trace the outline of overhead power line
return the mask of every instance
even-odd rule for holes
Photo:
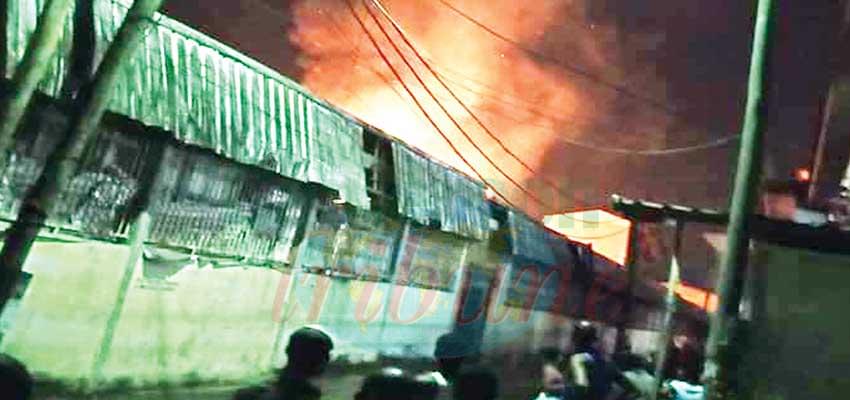
[[[473,24],[493,36],[536,58],[550,62],[571,73],[586,79],[590,82],[610,89],[622,95],[639,101],[650,107],[672,115],[678,115],[678,112],[662,102],[647,96],[636,93],[623,85],[607,81],[582,68],[567,63],[559,59],[530,48],[507,36],[499,32],[487,25],[445,0],[437,0],[443,5],[464,19]]]
[[[520,190],[527,197],[540,205],[551,207],[550,205],[528,190],[509,174],[502,169],[476,142],[463,128],[448,109],[444,106],[418,73],[414,67],[394,41],[389,33],[369,6],[366,0],[362,0],[367,12],[389,43],[392,48],[411,72],[414,77],[435,103],[464,137],[485,159],[488,162],[503,176],[512,184]],[[474,170],[481,180],[487,184],[487,182],[483,177],[471,164],[467,163],[468,166]]]
[[[423,55],[401,26],[379,0],[370,0],[383,15],[388,19],[395,30],[417,58],[446,90],[454,100],[458,102],[462,107],[485,132],[508,154],[529,171],[536,173],[530,166],[506,146],[504,142],[495,135],[472,111],[469,106],[458,97],[445,81],[450,80],[432,66],[433,60]],[[559,141],[575,146],[596,151],[627,155],[650,156],[661,156],[685,153],[724,146],[736,140],[740,135],[730,135],[699,144],[673,148],[640,150],[636,149],[605,147],[558,136]],[[557,118],[530,108],[526,110],[542,117],[555,119]],[[546,185],[552,186],[567,197],[573,197],[568,194],[564,193],[560,187],[549,180]],[[569,123],[573,121],[560,120]]]
[[[607,233],[598,235],[590,236],[577,235],[568,233],[562,233],[569,238],[584,240],[594,240],[603,239],[620,235],[629,231],[630,228],[626,228],[617,230]]]
[[[452,150],[473,173],[479,180],[487,184],[487,181],[482,176],[463,155],[436,123],[421,103],[416,97],[410,87],[405,83],[400,74],[392,64],[380,46],[375,38],[366,26],[364,21],[359,16],[350,0],[343,0],[360,27],[382,59],[397,80],[402,86],[428,121],[446,142]],[[487,185],[500,197],[505,201],[507,205],[513,208],[517,208],[506,196],[501,193],[492,185]]]
[[[489,129],[467,105],[463,100],[459,98],[449,86],[434,69],[427,60],[424,59],[401,26],[384,7],[380,0],[371,0],[376,7],[391,24],[395,30],[417,58],[451,96],[471,117],[487,134],[487,135],[499,145],[503,151],[509,155],[523,167],[559,193],[564,196],[571,199],[572,196],[551,180],[547,178],[545,174],[541,174],[532,167],[515,153],[496,135]],[[491,163],[507,178],[526,193],[526,189],[505,173],[492,160]],[[464,132],[464,134],[471,143],[490,161],[489,156],[484,153],[475,143],[473,139]],[[457,127],[463,131],[462,127]]]

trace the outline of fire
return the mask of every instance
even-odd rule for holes
[[[559,141],[591,134],[601,119],[606,119],[617,99],[616,94],[498,38],[462,18],[439,1],[385,0],[383,4],[403,27],[419,50],[441,75],[454,91],[499,138],[508,147],[535,170],[541,167],[543,154]],[[302,52],[298,64],[305,72],[301,81],[315,93],[373,125],[473,176],[472,172],[433,129],[378,55],[342,0],[299,0],[293,5],[295,26],[288,34]],[[450,3],[528,49],[554,55],[565,62],[579,64],[584,69],[597,72],[606,79],[616,80],[624,77],[618,66],[617,28],[584,20],[581,16],[589,14],[585,0],[518,2],[507,0],[446,0]],[[570,203],[535,181],[536,177],[502,150],[449,95],[415,58],[385,18],[380,20],[431,89],[466,131],[498,165],[519,182],[523,182],[548,205],[536,204],[511,184],[473,148],[419,85],[366,12],[362,1],[351,0],[385,52],[432,117],[492,188],[533,214],[561,209]],[[647,125],[657,125],[658,121],[645,120]]]

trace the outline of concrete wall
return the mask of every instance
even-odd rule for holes
[[[21,359],[35,372],[50,377],[70,380],[87,379],[91,371],[117,291],[122,272],[122,264],[128,254],[127,247],[96,242],[69,243],[37,241],[23,269],[34,276],[21,302],[10,331],[5,334],[1,350]]]
[[[203,261],[188,260],[169,273],[154,279],[142,272],[154,267],[145,259],[135,267],[119,318],[114,321],[114,337],[98,378],[109,382],[128,381],[135,385],[216,380],[237,380],[260,376],[285,362],[284,350],[288,336],[294,329],[307,324],[321,325],[335,337],[335,356],[354,362],[372,361],[380,354],[407,357],[430,357],[437,337],[455,328],[457,290],[449,292],[338,278],[300,272],[294,275],[270,269],[239,266],[218,269]],[[90,241],[75,243],[50,242],[38,241],[25,267],[33,276],[11,328],[3,338],[2,350],[24,361],[36,374],[69,382],[90,381],[95,377],[96,354],[103,350],[109,317],[116,303],[128,249],[122,245]],[[483,330],[482,350],[486,353],[531,353],[545,346],[567,347],[572,320],[544,312],[507,307],[501,302],[492,303]],[[608,330],[604,335],[606,346],[614,346]],[[643,335],[632,340],[651,340],[652,335]],[[636,350],[652,347],[635,343]]]
[[[107,381],[128,381],[136,385],[170,382],[244,379],[257,376],[284,362],[283,349],[291,331],[305,324],[318,324],[326,328],[336,339],[335,355],[355,362],[374,360],[379,353],[399,356],[426,357],[431,356],[435,339],[452,328],[455,293],[298,273],[293,283],[291,274],[263,268],[216,268],[195,259],[162,280],[152,281],[143,277],[144,260],[135,269],[120,316],[114,327],[114,338],[100,377]],[[54,243],[41,241],[36,244],[25,268],[33,277],[9,331],[3,339],[2,350],[22,360],[38,375],[70,382],[89,381],[94,378],[95,359],[102,348],[110,314],[115,304],[128,250],[125,246],[100,242]],[[277,354],[273,354],[276,338],[281,338]]]
[[[115,339],[103,372],[103,377],[109,380],[129,378],[146,382],[192,380],[237,379],[266,373],[273,344],[276,324],[272,313],[276,289],[282,273],[269,269],[236,267],[219,269],[195,263],[189,265],[167,280],[175,285],[170,288],[142,287],[138,269],[128,292],[125,306],[115,332]]]
[[[157,287],[142,287],[141,264],[136,268],[120,318],[117,322],[112,347],[103,369],[103,378],[108,380],[127,379],[139,383],[196,379],[232,379],[265,372],[262,366],[268,365],[276,325],[272,315],[274,295],[281,273],[272,270],[256,268],[234,268],[216,269],[195,263],[186,267]],[[22,359],[33,371],[43,376],[70,381],[93,379],[95,358],[102,345],[109,317],[116,302],[119,285],[128,251],[125,246],[97,242],[65,243],[37,242],[25,268],[33,277],[13,323],[3,342],[2,350]]]
[[[300,273],[296,278],[296,283],[283,323],[283,342],[294,329],[307,324],[318,324],[328,330],[335,338],[335,357],[345,357],[355,362],[374,360],[379,353],[396,356],[427,357],[433,353],[433,343],[437,336],[450,330],[453,322],[454,293],[434,290],[400,286],[384,283],[341,279],[311,274]],[[284,362],[279,353],[278,363]]]

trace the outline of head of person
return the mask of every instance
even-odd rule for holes
[[[563,393],[566,388],[564,376],[555,364],[548,363],[543,365],[542,372],[542,388],[545,393],[556,395]]]
[[[368,376],[364,381],[360,389],[355,395],[354,400],[415,400],[423,397],[416,397],[422,394],[417,391],[421,388],[414,378],[410,377],[407,373],[397,368],[384,368],[381,372]]]
[[[4,354],[0,354],[0,393],[2,393],[4,399],[15,400],[28,400],[32,394],[34,383],[32,377],[26,368],[21,362],[14,358]]]
[[[288,358],[287,365],[284,371],[289,374],[304,378],[309,378],[321,375],[325,369],[330,360],[330,354],[333,348],[333,342],[329,335],[321,329],[313,327],[302,327],[294,332],[290,337],[286,352]]]
[[[559,368],[561,367],[564,361],[564,355],[559,349],[552,347],[547,347],[540,350],[540,367],[542,387],[544,392],[552,394],[558,393],[562,393],[565,388],[564,378]]]
[[[689,339],[687,335],[683,334],[678,334],[673,337],[673,344],[675,348],[680,349],[684,349],[689,343]]]
[[[434,353],[434,357],[436,362],[437,368],[448,380],[453,381],[468,355],[461,336],[452,332],[440,336],[437,340]]]
[[[575,325],[572,337],[572,341],[574,348],[578,351],[585,351],[594,348],[598,340],[598,334],[596,328],[588,322],[583,321]]]
[[[499,388],[499,380],[496,374],[489,368],[478,365],[464,367],[460,370],[452,387],[453,391],[453,399],[458,400],[492,400],[498,398]]]

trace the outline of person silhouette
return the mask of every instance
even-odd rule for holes
[[[463,367],[459,370],[452,388],[453,400],[494,400],[498,398],[499,386],[499,380],[497,376],[490,368],[480,365],[471,365]]]
[[[447,386],[453,382],[465,360],[467,356],[462,336],[455,332],[451,332],[441,335],[437,340],[434,353],[437,371],[433,374],[441,386]]]
[[[310,381],[323,374],[330,360],[330,355],[333,348],[333,342],[329,334],[317,327],[301,327],[291,335],[286,349],[287,363],[279,372],[276,382],[268,388],[255,386],[241,389],[234,394],[233,400],[248,400],[252,399],[265,400],[317,400],[321,398],[321,390]]]
[[[15,400],[28,400],[32,394],[34,383],[33,379],[27,369],[21,362],[14,358],[5,354],[0,354],[0,392],[4,399]]]
[[[430,392],[422,390],[426,388],[416,380],[401,369],[391,367],[385,368],[379,373],[371,375],[365,379],[360,389],[353,399],[357,400],[413,400],[426,399]]]

